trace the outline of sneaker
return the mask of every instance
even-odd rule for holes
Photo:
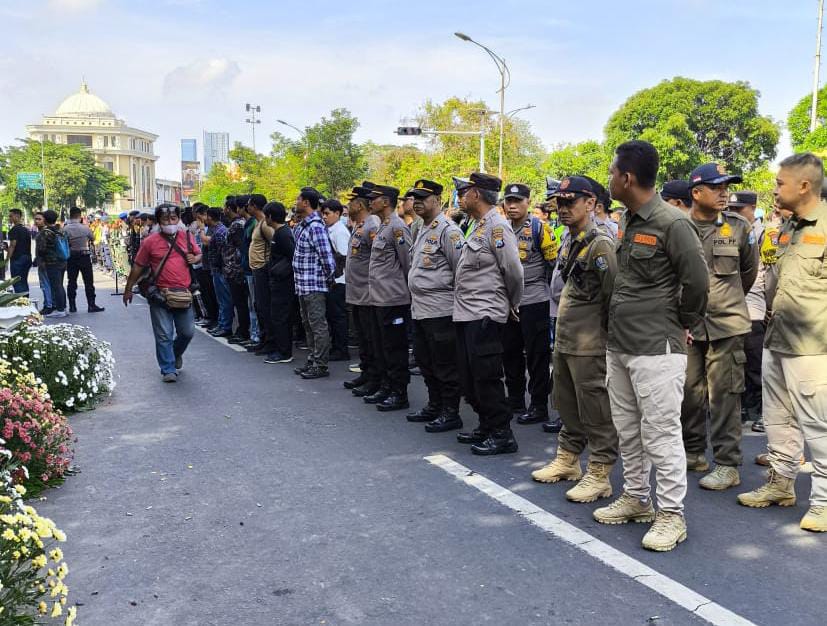
[[[686,452],[687,466],[687,471],[705,472],[709,470],[709,464],[704,453],[692,453]]]
[[[272,353],[268,354],[263,363],[274,364],[287,363],[292,362],[293,358],[292,356],[285,356],[280,353]]]
[[[801,530],[806,530],[814,532],[827,532],[827,506],[819,505],[811,505],[804,517],[801,519],[800,526]]]
[[[791,506],[795,505],[796,499],[794,488],[794,479],[784,477],[778,474],[771,468],[768,473],[767,482],[763,485],[752,491],[740,494],[736,497],[739,504],[753,508],[764,508],[774,504],[781,506]]]
[[[579,460],[579,455],[559,447],[555,458],[543,468],[533,471],[531,475],[533,480],[544,483],[554,483],[564,480],[572,481],[579,480],[582,476],[582,471]]]
[[[175,357],[175,366],[176,370],[181,370],[183,367],[183,360],[182,355],[179,355]]]
[[[699,480],[699,486],[704,489],[711,490],[724,490],[734,486],[740,485],[740,475],[737,469],[734,467],[725,466],[716,464],[712,471]]]
[[[53,310],[53,311],[46,315],[45,316],[45,317],[52,318],[64,318],[68,316],[68,313],[64,310]]]
[[[359,363],[353,363],[348,366],[348,371],[359,374],[360,373],[362,373],[362,371]]]
[[[752,423],[751,430],[754,432],[765,433],[765,427],[763,417],[759,416],[753,424]]]
[[[669,551],[673,549],[687,538],[687,530],[684,516],[678,513],[663,511],[659,511],[653,524],[645,535],[642,540],[642,546],[649,550],[661,552]]]
[[[168,373],[163,375],[162,380],[165,383],[173,383],[177,382],[177,374],[175,373]]]
[[[655,520],[656,514],[651,500],[647,503],[643,503],[638,499],[624,492],[613,502],[607,506],[596,509],[593,513],[593,517],[597,522],[607,524],[622,524],[632,521],[640,523],[651,522]]]
[[[588,464],[586,473],[580,481],[572,488],[566,492],[566,498],[570,501],[584,503],[593,502],[600,498],[610,497],[612,494],[612,487],[609,479],[609,475],[613,466],[610,464],[606,464],[590,461]]]
[[[52,307],[48,307],[44,306],[39,312],[43,317],[47,316],[51,313],[52,313],[54,309]]]

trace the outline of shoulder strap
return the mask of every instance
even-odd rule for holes
[[[149,280],[154,284],[162,271],[169,256],[175,245],[174,241],[169,247],[161,262],[157,268],[156,271],[151,274]]]
[[[531,230],[534,243],[534,246],[537,251],[540,251],[542,247],[543,230],[543,226],[541,221],[535,217],[531,217]]]

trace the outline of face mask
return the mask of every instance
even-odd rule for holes
[[[756,219],[761,219],[761,221],[764,217],[764,209],[759,207],[755,211],[755,215]]]
[[[171,224],[169,225],[162,225],[161,229],[163,233],[169,235],[173,235],[177,233],[178,227],[177,225]]]
[[[340,222],[346,226],[347,226],[348,221],[348,217],[344,216],[341,216],[339,220]]]

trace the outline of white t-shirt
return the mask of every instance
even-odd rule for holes
[[[332,245],[335,251],[343,256],[347,255],[351,234],[342,221],[337,221],[333,226],[328,227],[328,231]],[[335,279],[335,282],[339,284],[345,284],[345,274]]]

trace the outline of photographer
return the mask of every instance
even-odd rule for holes
[[[182,357],[194,333],[190,267],[201,262],[201,251],[191,234],[185,229],[179,228],[180,208],[171,204],[161,204],[155,210],[155,220],[161,229],[147,236],[143,241],[136,257],[123,294],[123,302],[126,307],[132,300],[132,287],[142,278],[142,290],[148,302],[156,347],[156,356],[164,382],[172,383],[177,381],[177,371],[183,367]]]

